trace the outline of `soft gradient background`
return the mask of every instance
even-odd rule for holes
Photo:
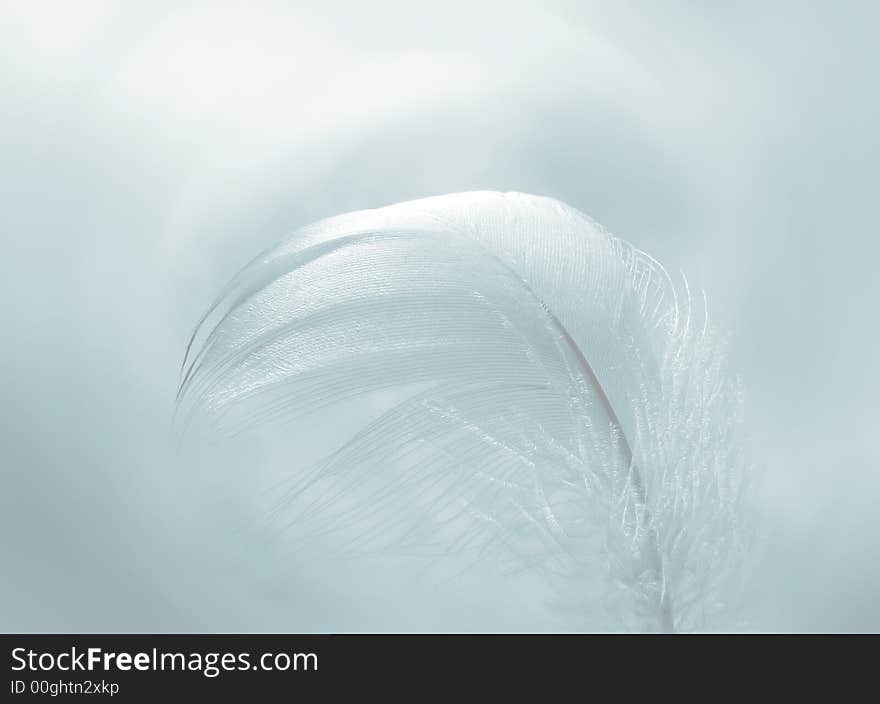
[[[291,569],[275,546],[254,545],[247,528],[261,474],[244,453],[197,461],[173,453],[167,427],[184,343],[201,312],[223,283],[259,250],[316,217],[438,193],[471,189],[521,190],[554,196],[576,206],[706,289],[716,317],[731,333],[731,357],[746,383],[753,450],[766,476],[761,495],[767,538],[747,610],[755,630],[880,630],[880,470],[877,460],[878,261],[880,122],[878,8],[870,2],[448,2],[18,2],[0,1],[0,448],[0,629],[29,631],[350,630],[546,630],[564,627],[546,605],[544,586],[528,575],[504,576],[486,564],[457,577],[410,562],[313,562]],[[317,424],[329,438],[344,431],[345,418]]]

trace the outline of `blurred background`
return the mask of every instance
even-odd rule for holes
[[[878,174],[880,107],[876,3],[739,2],[735,3],[541,1],[537,2],[162,2],[0,1],[0,420],[0,628],[7,631],[560,630],[541,583],[528,575],[501,575],[490,565],[440,577],[411,562],[328,561],[290,568],[274,547],[255,545],[248,532],[262,470],[234,452],[195,462],[172,449],[167,433],[183,348],[199,316],[229,277],[263,248],[318,217],[434,194],[473,189],[516,190],[554,196],[582,210],[706,290],[716,321],[730,332],[730,359],[744,380],[753,453],[763,470],[760,499],[767,537],[747,607],[751,630],[880,631],[880,467],[877,462],[878,380]]]

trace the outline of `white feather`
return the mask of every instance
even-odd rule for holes
[[[587,613],[596,597],[581,589],[583,573],[602,571],[609,588],[602,603],[625,629],[676,630],[706,627],[705,619],[724,606],[725,583],[735,574],[749,534],[741,505],[747,483],[736,434],[740,403],[738,385],[728,377],[703,304],[699,314],[654,259],[608,233],[585,215],[553,199],[516,193],[472,192],[435,197],[330,218],[304,228],[256,259],[236,276],[197,327],[184,359],[177,414],[182,427],[205,419],[221,432],[236,432],[279,418],[289,421],[374,391],[391,388],[406,391],[400,401],[316,466],[295,473],[287,498],[297,497],[295,520],[309,524],[312,534],[349,530],[351,549],[490,550],[548,575],[563,602]]]

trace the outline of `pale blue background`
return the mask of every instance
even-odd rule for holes
[[[530,191],[564,199],[705,287],[717,318],[731,331],[731,357],[744,378],[755,454],[766,470],[761,498],[771,537],[747,608],[757,630],[880,630],[880,470],[877,459],[878,258],[878,20],[876,3],[492,2],[17,2],[2,0],[0,24],[0,456],[0,626],[5,630],[525,630],[554,628],[541,584],[527,577],[501,578],[486,564],[462,578],[420,578],[418,565],[318,564],[291,572],[273,550],[252,547],[244,537],[257,470],[241,457],[218,458],[208,467],[173,456],[166,442],[170,404],[186,336],[213,294],[250,257],[297,226],[320,216],[443,192],[482,188]]]

